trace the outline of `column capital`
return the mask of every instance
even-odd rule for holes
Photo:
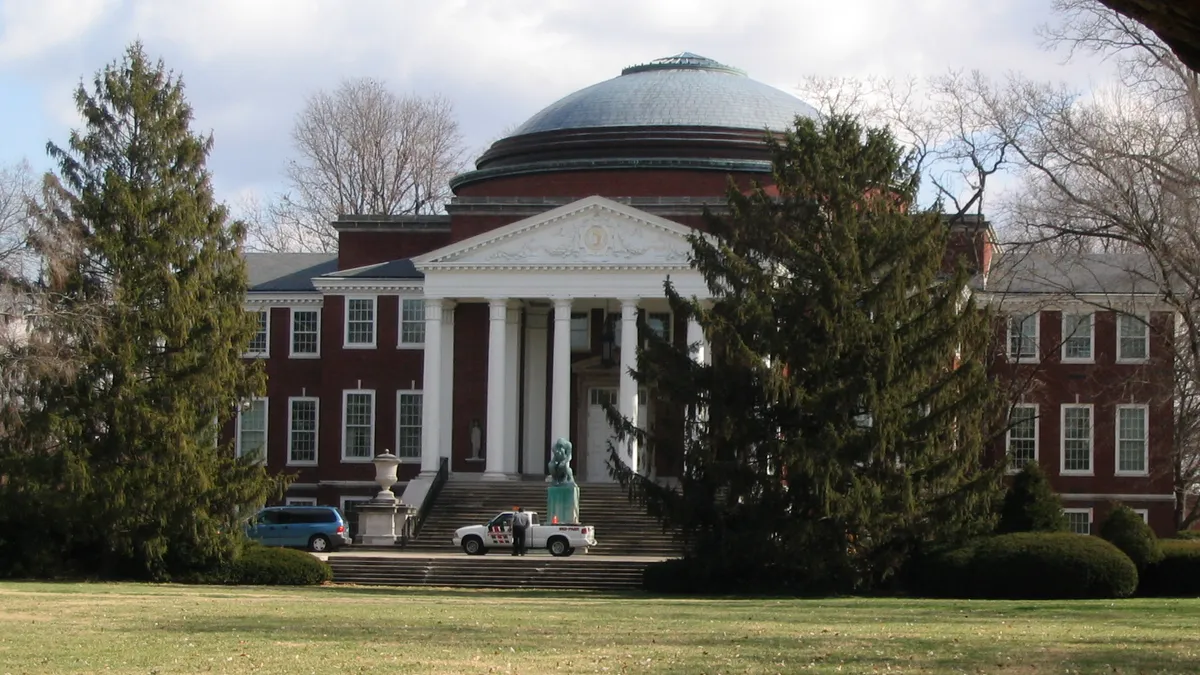
[[[442,298],[425,298],[426,320],[442,320],[441,312],[445,306],[446,301]]]
[[[447,300],[443,303],[441,311],[442,313],[442,322],[445,324],[453,324],[457,302]]]
[[[553,298],[553,305],[556,312],[563,311],[569,312],[572,307],[574,299],[572,298]]]
[[[638,305],[640,299],[636,298],[624,298],[620,300],[623,321],[632,321],[636,320]]]
[[[511,324],[516,324],[520,322],[521,307],[517,306],[508,306],[506,310],[506,323]]]
[[[508,299],[488,299],[489,309],[489,318],[493,321],[505,321],[508,308]]]

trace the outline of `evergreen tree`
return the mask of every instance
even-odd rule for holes
[[[1019,532],[1059,532],[1068,530],[1068,524],[1059,498],[1050,485],[1049,480],[1036,462],[1029,462],[1013,478],[1004,498],[999,522],[996,531],[1000,534]]]
[[[28,565],[54,558],[78,572],[161,579],[211,568],[234,555],[240,533],[236,520],[238,510],[260,504],[281,486],[255,460],[234,458],[231,446],[218,443],[218,431],[235,414],[239,403],[263,390],[263,375],[241,358],[256,328],[243,307],[248,280],[242,253],[243,225],[227,221],[226,209],[215,202],[206,163],[213,139],[191,132],[192,113],[180,78],[148,58],[140,44],[133,44],[121,59],[99,71],[90,89],[81,84],[74,96],[85,127],[72,133],[66,146],[47,145],[58,166],[56,186],[60,206],[43,214],[78,247],[75,258],[53,274],[60,309],[100,307],[99,330],[64,334],[83,356],[74,382],[45,382],[25,429],[25,451],[6,446],[3,471],[23,479],[24,495],[10,489],[4,500],[26,512],[50,512],[49,537],[29,536],[25,543],[5,542]]]
[[[798,119],[795,129],[771,144],[777,197],[760,187],[746,194],[730,186],[728,216],[708,218],[710,235],[693,235],[692,266],[703,274],[713,298],[708,302],[680,296],[668,280],[665,291],[676,314],[697,319],[713,346],[711,365],[696,364],[689,354],[654,338],[640,356],[636,379],[687,409],[681,482],[671,489],[629,474],[618,461],[615,472],[664,522],[682,531],[688,552],[725,584],[750,583],[809,590],[866,588],[888,581],[918,546],[962,538],[990,528],[991,499],[998,494],[998,473],[983,464],[984,448],[997,418],[996,394],[983,366],[990,339],[989,318],[965,290],[970,276],[962,267],[947,272],[943,263],[949,234],[938,209],[926,212],[912,208],[920,180],[910,158],[884,129],[865,129],[852,119],[833,118],[821,123]],[[679,440],[643,435],[610,410],[618,431],[664,453]]]

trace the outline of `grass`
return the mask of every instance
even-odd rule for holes
[[[1200,600],[1145,600],[1054,602],[946,601],[895,599],[667,599],[640,595],[342,587],[291,589],[195,587],[124,584],[1,583],[0,588],[0,675],[24,673],[546,673],[796,673],[1193,673],[1200,653],[1194,627],[1200,624]]]

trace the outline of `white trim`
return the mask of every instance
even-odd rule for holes
[[[1040,359],[1040,334],[1041,312],[1035,311],[1031,313],[1019,314],[1009,314],[1006,319],[1005,352],[1009,361],[1018,363],[1037,364]],[[1021,323],[1030,318],[1034,318],[1033,352],[1032,356],[1015,355],[1012,350],[1014,321],[1019,319]]]
[[[242,425],[242,414],[246,403],[251,403],[259,401],[263,401],[263,442],[261,462],[265,464],[267,460],[268,451],[269,423],[269,402],[268,397],[253,397],[238,407],[235,430],[235,457],[239,458],[243,456],[243,452],[241,447]]]
[[[406,279],[392,280],[370,279],[323,278],[319,277],[312,279],[313,286],[323,294],[332,295],[356,294],[385,295],[404,293],[420,292],[423,287],[423,279]],[[342,273],[348,273],[354,270],[346,270]]]
[[[1061,337],[1060,362],[1070,364],[1095,364],[1096,348],[1095,339],[1096,313],[1092,311],[1062,311],[1060,315]],[[1068,340],[1073,337],[1082,337],[1082,335],[1074,336],[1068,334],[1068,317],[1081,317],[1084,316],[1089,317],[1089,332],[1088,336],[1089,350],[1089,357],[1067,357],[1067,351]]]
[[[1061,404],[1060,409],[1059,427],[1060,431],[1060,457],[1059,474],[1065,476],[1093,476],[1095,471],[1095,417],[1094,404],[1073,403],[1075,404]],[[1066,413],[1067,409],[1087,409],[1089,430],[1088,440],[1089,446],[1088,470],[1069,470],[1065,468],[1066,464],[1065,457],[1066,432],[1067,428],[1066,421]]]
[[[1013,405],[1010,410],[1009,422],[1005,437],[1005,448],[1006,456],[1010,462],[1006,473],[1013,474],[1017,473],[1024,467],[1016,467],[1011,465],[1012,417],[1012,413],[1018,408],[1033,408],[1033,439],[1034,453],[1030,463],[1038,463],[1040,456],[1040,435],[1039,431],[1040,421],[1040,413],[1038,404],[1034,404],[1018,403]]]
[[[343,302],[343,349],[375,349],[378,343],[379,323],[379,310],[378,295],[346,295]],[[372,304],[372,334],[370,343],[349,343],[350,313],[350,302],[359,300],[370,300]]]
[[[285,506],[318,506],[317,499],[316,497],[285,497]]]
[[[1130,509],[1142,517],[1144,523],[1149,524],[1148,520],[1149,518],[1149,509],[1143,509]]]
[[[1132,313],[1116,312],[1115,336],[1116,342],[1116,362],[1123,364],[1144,364],[1149,361],[1150,349],[1150,317],[1149,312],[1141,313]],[[1121,342],[1122,344],[1121,325],[1123,320],[1133,320],[1137,319],[1144,329],[1145,351],[1145,356],[1138,358],[1127,358],[1122,355]]]
[[[1174,502],[1176,498],[1174,494],[1138,494],[1096,493],[1060,493],[1060,498],[1064,500],[1081,501],[1099,501],[1146,502]]]
[[[322,307],[324,298],[317,292],[299,293],[257,292],[250,290],[247,294],[244,306],[249,312],[264,306],[287,307],[297,306],[302,307]]]
[[[1139,476],[1144,477],[1149,475],[1149,442],[1150,412],[1148,404],[1117,404],[1114,413],[1114,470],[1116,476]],[[1142,457],[1144,469],[1140,471],[1121,471],[1120,465],[1121,425],[1121,411],[1125,409],[1141,409],[1143,413],[1143,435],[1141,440],[1143,449]]]
[[[426,300],[423,296],[415,295],[403,295],[398,296],[397,313],[397,349],[424,349],[425,345],[425,323],[424,314],[428,311],[425,305]],[[420,323],[422,330],[422,341],[419,343],[411,342],[404,342],[404,301],[420,302],[422,310],[422,319],[412,323]]]
[[[1079,534],[1092,534],[1095,528],[1094,523],[1093,510],[1090,506],[1086,508],[1063,508],[1063,514],[1086,514],[1088,522],[1088,533],[1076,533]]]
[[[260,351],[255,351],[248,348],[243,354],[243,358],[261,358],[265,359],[270,357],[271,336],[271,307],[262,308],[247,310],[265,318],[263,325],[265,336],[265,348]],[[259,332],[257,328],[254,337],[258,336]]]
[[[376,408],[376,391],[371,389],[348,389],[342,391],[341,425],[340,433],[341,437],[341,463],[369,463],[375,458],[375,439],[377,419]],[[369,433],[370,448],[369,457],[347,457],[346,453],[347,447],[347,407],[348,396],[354,394],[369,394],[371,403],[370,434]]]
[[[288,397],[287,426],[286,466],[317,466],[319,461],[320,419],[320,397],[301,396],[299,397]],[[294,461],[292,454],[293,444],[293,414],[295,402],[311,402],[315,403],[314,410],[314,460]]]
[[[410,463],[419,464],[422,458],[423,444],[423,434],[427,432],[440,433],[440,429],[436,430],[426,430],[424,422],[424,390],[397,390],[395,404],[396,408],[395,427],[395,453],[402,463]],[[402,395],[417,395],[421,397],[421,401],[418,407],[418,412],[421,416],[421,423],[419,427],[420,435],[418,436],[416,448],[417,452],[415,457],[404,457],[400,455],[400,440],[401,420],[400,407]]]
[[[290,307],[289,312],[289,358],[296,359],[315,359],[320,358],[321,352],[322,312],[320,308],[316,307]],[[295,351],[296,321],[296,313],[298,312],[313,313],[316,315],[316,351],[312,353],[307,352],[299,353]]]

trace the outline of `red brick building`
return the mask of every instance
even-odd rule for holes
[[[686,53],[623,70],[620,76],[578,91],[547,107],[478,158],[476,169],[452,180],[455,198],[438,217],[340,217],[338,254],[250,254],[250,309],[259,313],[262,328],[248,357],[265,359],[269,382],[266,397],[248,404],[235,425],[239,453],[265,447],[269,467],[297,473],[288,501],[344,505],[374,495],[372,457],[388,449],[400,456],[405,502],[419,505],[444,457],[454,480],[542,479],[551,442],[560,436],[574,442],[576,474],[582,482],[609,481],[604,465],[610,433],[602,407],[611,402],[641,425],[677,424],[665,394],[640,391],[626,369],[638,343],[637,319],[681,344],[704,342],[699,327],[672,316],[661,287],[668,274],[681,291],[704,297],[708,289],[687,262],[687,235],[701,226],[704,205],[720,209],[728,180],[770,182],[770,166],[762,129],[782,130],[816,111],[801,101],[708,59]],[[1158,531],[1169,530],[1171,481],[1155,472],[1171,447],[1171,404],[1155,394],[1171,351],[1157,338],[1139,338],[1107,310],[1084,311],[1082,304],[1049,305],[1058,297],[1024,276],[1021,263],[992,274],[992,237],[986,223],[971,221],[957,226],[956,255],[970,255],[980,271],[980,293],[1037,320],[1017,321],[1012,343],[1019,354],[1036,354],[1038,363],[1013,366],[1034,375],[1017,414],[1035,413],[1035,422],[1015,425],[1006,445],[1046,466],[1070,509],[1098,509],[1111,497],[1145,510]],[[634,447],[626,459],[643,472],[668,480],[677,471],[674,457],[648,457]],[[1063,311],[1089,315],[1087,348],[1078,337],[1058,353]],[[1152,298],[1132,304],[1139,317],[1154,309]],[[1155,312],[1150,322],[1168,327],[1170,315]]]

